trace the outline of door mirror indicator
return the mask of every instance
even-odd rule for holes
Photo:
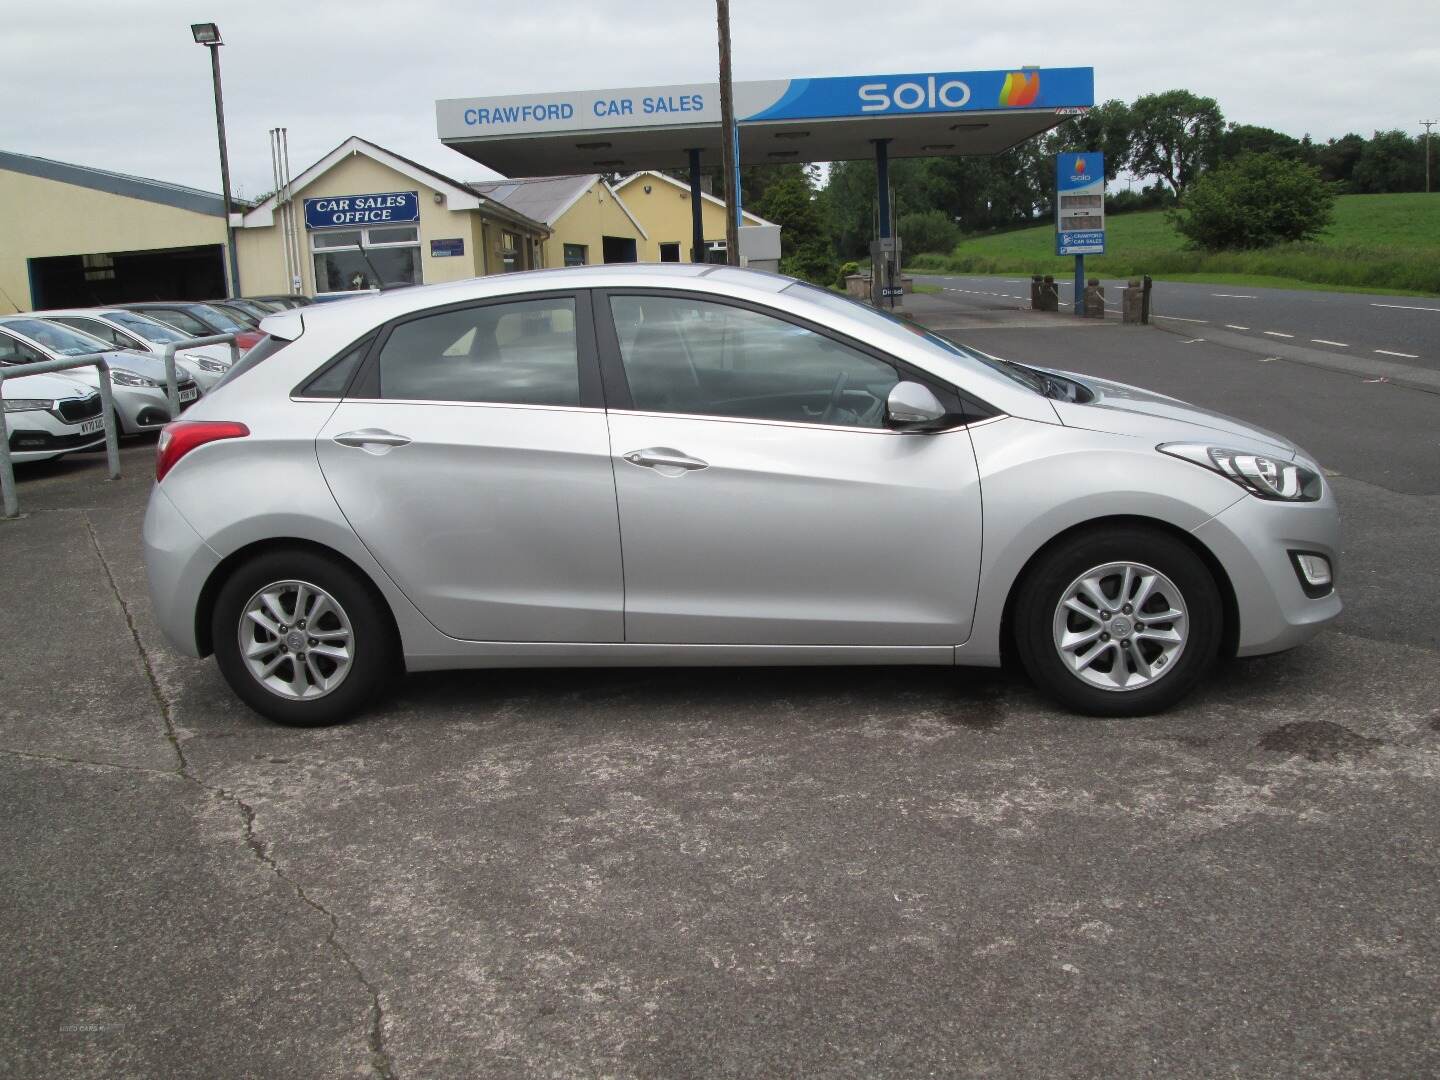
[[[889,392],[886,405],[886,415],[889,426],[899,428],[923,427],[944,419],[948,415],[945,407],[928,387],[916,382],[903,381],[894,385]]]

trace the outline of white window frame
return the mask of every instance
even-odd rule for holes
[[[362,243],[319,246],[316,241],[323,236],[332,236],[350,233],[361,233],[364,251],[406,248],[415,248],[417,252],[416,264],[420,279],[412,284],[424,285],[424,260],[421,244],[419,223],[402,223],[384,223],[350,228],[311,230],[311,271],[316,291],[319,292],[320,275],[315,265],[316,256],[324,254],[362,251]],[[409,227],[414,230],[415,237],[413,241],[371,243],[370,232],[377,230],[390,230]]]

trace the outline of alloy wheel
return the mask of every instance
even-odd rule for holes
[[[1053,641],[1066,670],[1087,684],[1106,691],[1132,691],[1152,684],[1174,670],[1187,640],[1189,616],[1185,601],[1177,586],[1164,574],[1144,564],[1122,561],[1097,566],[1077,577],[1062,593],[1053,617]]]
[[[351,670],[354,648],[351,623],[342,606],[330,593],[310,583],[286,579],[262,587],[245,603],[237,629],[241,656],[250,675],[268,691],[288,700],[312,700],[329,694],[342,683]]]

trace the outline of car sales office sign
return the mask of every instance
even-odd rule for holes
[[[353,228],[380,225],[411,223],[419,221],[419,206],[418,191],[373,194],[330,196],[304,199],[304,210],[307,229]]]
[[[1056,211],[1056,255],[1076,255],[1103,254],[1105,250],[1104,204],[1105,186],[1105,171],[1103,154],[1095,152],[1057,154]]]

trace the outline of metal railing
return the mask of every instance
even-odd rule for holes
[[[120,477],[118,450],[118,432],[115,425],[115,413],[110,375],[110,365],[103,352],[76,357],[38,362],[0,368],[0,392],[5,380],[29,375],[58,372],[93,365],[98,371],[104,433],[110,480]],[[3,497],[3,513],[8,519],[18,516],[19,508],[14,475],[7,415],[0,403],[0,493]],[[173,360],[166,368],[173,372]]]
[[[240,354],[235,334],[220,334],[186,339],[164,345],[163,358],[166,374],[166,391],[172,421],[180,415],[180,405],[176,370],[175,355],[177,351],[215,344],[228,344],[230,348],[232,367],[238,360]]]

